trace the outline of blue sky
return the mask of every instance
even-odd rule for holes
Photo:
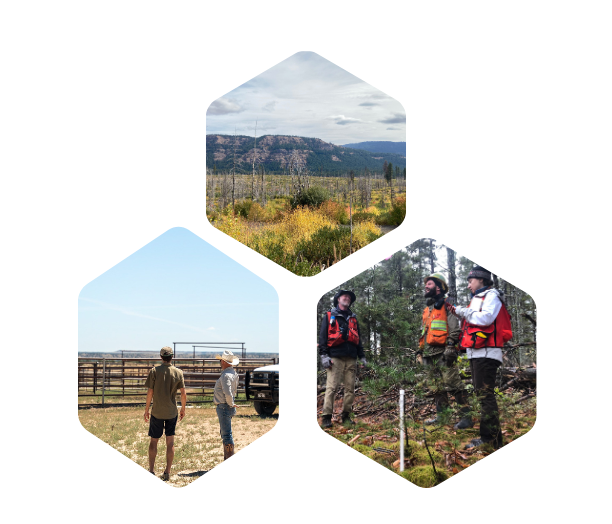
[[[245,341],[248,352],[278,352],[278,297],[273,287],[194,234],[183,228],[174,228],[160,236],[85,286],[79,296],[79,351],[157,350],[176,341]],[[181,346],[185,350],[192,350],[191,346]]]
[[[406,115],[401,103],[314,52],[299,52],[267,70],[214,101],[208,108],[206,122],[207,134],[231,134],[254,135],[257,120],[257,134],[293,135],[318,138],[336,144],[341,144],[373,140],[406,141]]]

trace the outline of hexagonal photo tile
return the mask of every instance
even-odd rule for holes
[[[207,110],[206,131],[206,215],[213,226],[297,275],[314,276],[397,227],[405,218],[406,198],[406,117],[401,103],[315,53],[301,51],[269,69],[213,102]]]
[[[528,294],[494,273],[432,239],[421,239],[326,293],[318,303],[318,415],[321,426],[327,433],[393,472],[422,487],[436,486],[525,434],[533,427],[536,417],[536,305]]]
[[[279,370],[278,349],[278,297],[273,287],[186,229],[174,228],[160,236],[85,286],[79,296],[78,415],[83,427],[101,440],[171,485],[179,487],[189,484],[270,430],[278,419]]]

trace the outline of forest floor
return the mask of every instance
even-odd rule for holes
[[[219,433],[219,423],[214,406],[207,405],[203,407],[187,406],[185,419],[177,423],[175,442],[175,455],[168,484],[177,487],[185,486],[202,476],[223,461],[223,448]],[[148,433],[149,424],[143,420],[144,407],[136,408],[99,408],[79,410],[79,418],[84,428],[139,465],[148,470],[148,448],[150,440]],[[237,415],[231,420],[236,453],[269,431],[277,423],[278,413],[264,419],[257,415],[253,407],[239,407]],[[166,450],[165,437],[159,439],[155,471],[156,475],[159,479],[165,468],[165,456]]]
[[[405,470],[399,473],[399,425],[397,415],[393,411],[397,412],[397,406],[390,406],[389,416],[366,416],[354,418],[355,425],[346,427],[341,424],[339,415],[342,410],[342,399],[337,397],[334,412],[334,425],[325,432],[388,469],[421,487],[432,487],[453,476],[481,460],[495,451],[492,447],[487,445],[469,450],[464,449],[465,445],[475,438],[479,438],[479,422],[474,418],[475,423],[472,428],[464,430],[455,430],[452,425],[458,421],[458,416],[449,415],[447,424],[437,426],[423,425],[424,420],[435,417],[435,409],[432,402],[406,413]],[[523,400],[520,392],[507,391],[498,396],[503,439],[503,444],[507,445],[528,432],[535,425],[536,413],[536,397]],[[354,407],[366,401],[366,395],[357,395]],[[319,416],[322,406],[323,394],[318,396]]]

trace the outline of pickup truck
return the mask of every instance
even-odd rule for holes
[[[253,400],[254,408],[257,413],[262,417],[272,415],[279,403],[279,364],[257,368],[245,374],[245,390],[247,400]]]

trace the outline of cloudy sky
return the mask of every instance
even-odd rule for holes
[[[334,64],[313,52],[300,52],[269,69],[213,102],[207,110],[207,134],[232,134],[253,135],[257,120],[257,135],[280,134],[313,137],[339,145],[347,143],[374,140],[405,141],[405,112],[400,103]]]
[[[184,228],[174,228],[154,240],[85,286],[79,296],[79,351],[154,351],[178,341],[227,342],[246,342],[247,352],[278,352],[278,296],[271,286],[203,240]],[[192,351],[192,346],[180,346],[180,351]]]

